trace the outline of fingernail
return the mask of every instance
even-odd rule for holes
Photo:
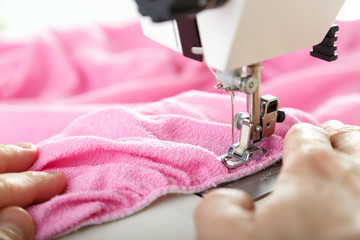
[[[10,239],[26,239],[26,240],[34,238],[34,224],[30,215],[23,209],[19,207],[8,207],[0,211],[0,224],[2,233]]]
[[[66,182],[66,176],[62,171],[58,171],[59,170],[55,171],[50,171],[46,173],[48,173],[60,179],[61,179]]]
[[[36,146],[31,143],[22,142],[24,143],[19,143],[15,144],[15,145],[24,149],[36,149]]]
[[[53,170],[55,171],[48,171],[47,173],[54,175],[64,175],[64,173],[58,170]]]

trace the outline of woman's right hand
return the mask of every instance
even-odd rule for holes
[[[205,196],[198,206],[195,212],[195,219],[198,239],[245,239],[249,240],[272,239],[311,239],[324,240],[339,239],[343,240],[360,239],[360,127],[345,125],[336,121],[332,121],[325,124],[320,128],[307,124],[298,124],[291,129],[285,138],[283,158],[283,166],[279,175],[274,192],[256,209],[252,200],[245,192],[239,190],[225,189],[214,190]]]

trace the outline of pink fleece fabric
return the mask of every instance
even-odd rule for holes
[[[263,142],[263,146],[271,151],[269,155],[234,170],[228,170],[215,157],[227,151],[231,141],[230,111],[230,97],[222,93],[213,93],[215,81],[205,65],[185,58],[143,37],[138,23],[126,27],[116,28],[95,26],[85,29],[69,31],[49,31],[22,43],[0,41],[0,120],[0,142],[11,143],[26,141],[36,142],[39,150],[39,160],[30,169],[40,171],[61,170],[67,175],[68,186],[64,194],[54,197],[50,201],[27,208],[36,223],[36,239],[44,239],[54,237],[86,225],[99,223],[127,216],[142,209],[158,197],[172,192],[187,193],[202,191],[219,183],[233,180],[255,172],[277,161],[281,156],[283,138],[290,127],[299,121],[318,124],[335,118],[349,124],[360,125],[360,27],[360,22],[340,22],[338,61],[330,63],[311,58],[306,49],[264,62],[263,71],[262,92],[278,96],[287,114],[286,122],[277,125],[276,133]],[[245,111],[245,98],[237,96],[237,111]]]
[[[180,95],[136,108],[122,107],[112,107],[93,112],[76,119],[58,135],[38,144],[39,159],[30,170],[48,171],[61,169],[67,176],[68,185],[64,194],[56,197],[45,203],[33,206],[28,209],[38,226],[37,235],[40,240],[86,225],[116,219],[135,213],[151,203],[154,199],[169,193],[191,193],[203,191],[223,182],[234,180],[265,168],[281,158],[283,139],[289,127],[300,121],[317,124],[311,116],[299,111],[287,109],[288,117],[285,123],[278,126],[275,135],[263,142],[263,147],[272,150],[270,154],[258,161],[253,161],[235,170],[228,170],[216,157],[226,152],[231,143],[231,127],[229,123],[229,96],[192,91]],[[245,104],[242,100],[241,108],[245,109]]]

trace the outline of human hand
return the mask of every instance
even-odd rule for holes
[[[34,162],[37,158],[37,152],[34,145],[27,143],[22,143],[14,145],[8,145],[0,144],[0,239],[11,240],[34,239],[34,224],[30,215],[22,208],[31,204],[43,202],[48,200],[52,197],[62,192],[66,185],[66,180],[64,174],[60,172],[37,172],[31,171],[25,172]]]
[[[247,239],[251,240],[262,239],[310,239],[323,240],[339,239],[343,240],[352,239],[360,239],[360,127],[345,125],[336,121],[332,121],[325,124],[320,128],[307,124],[299,124],[290,129],[284,141],[283,164],[274,192],[256,209],[252,200],[245,192],[239,190],[223,189],[215,190],[206,195],[197,208],[194,215],[198,239]]]

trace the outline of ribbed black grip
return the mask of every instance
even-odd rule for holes
[[[286,115],[284,111],[278,110],[277,117],[276,123],[277,122],[281,123],[285,120],[286,116]]]
[[[339,29],[338,25],[333,25],[329,30],[325,37],[321,43],[315,46],[313,46],[313,48],[310,52],[311,56],[324,60],[329,62],[334,61],[338,58],[338,55],[334,52],[337,50],[337,46],[335,44],[338,38],[337,39],[336,33]]]

